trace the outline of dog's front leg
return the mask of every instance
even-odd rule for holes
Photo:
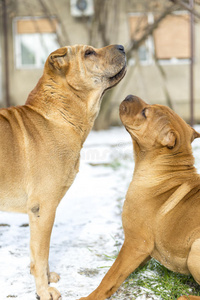
[[[112,266],[109,270],[96,290],[94,291],[87,297],[80,298],[79,300],[103,300],[109,298],[119,287],[128,276],[131,273],[139,266],[150,258],[148,253],[144,251],[143,247],[140,248],[139,244],[132,245],[132,242],[128,241],[127,243],[125,241],[117,258]]]
[[[187,261],[188,268],[191,274],[199,285],[200,283],[200,239],[196,239],[193,243],[190,250]],[[187,300],[185,299],[192,300],[200,300],[200,296],[194,296],[191,295],[187,296],[182,296],[177,299],[180,300]]]
[[[55,273],[51,274],[49,271],[48,260],[49,254],[50,238],[55,216],[55,210],[49,203],[49,206],[45,205],[34,205],[28,212],[29,216],[30,226],[30,239],[31,261],[31,274],[33,274],[35,278],[36,288],[37,293],[41,300],[56,300],[60,298],[60,294],[55,288],[49,287],[48,282],[53,277],[59,279],[58,275]]]

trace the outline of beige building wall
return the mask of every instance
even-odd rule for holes
[[[188,121],[190,116],[189,109],[190,106],[189,101],[189,63],[161,65],[166,75],[165,81],[162,77],[158,68],[155,63],[146,65],[133,65],[128,67],[127,75],[120,84],[116,87],[111,95],[113,107],[110,116],[114,124],[119,123],[118,112],[118,106],[127,94],[134,94],[139,96],[150,103],[157,103],[168,104],[165,91],[167,90],[173,102],[173,109]],[[42,69],[16,69],[15,54],[13,27],[13,18],[18,17],[26,17],[31,15],[38,16],[45,16],[44,12],[39,5],[39,1],[33,0],[31,1],[17,0],[12,14],[9,14],[9,50],[10,100],[12,105],[20,105],[24,104],[29,93],[34,87],[41,76],[43,71]],[[61,35],[67,32],[65,36],[66,43],[71,45],[76,44],[89,44],[89,39],[88,28],[87,24],[82,22],[80,18],[71,17],[70,6],[70,0],[58,0],[56,1],[44,1],[48,8],[48,12],[58,15],[60,20],[62,20],[62,26],[60,26]],[[200,74],[200,22],[195,24],[195,35],[196,37],[195,46],[195,116],[196,120],[200,121],[200,86],[199,82]],[[126,48],[130,41],[130,31],[128,19],[128,13],[131,12],[121,8],[121,12],[119,20],[119,32],[117,38],[113,39],[112,44],[116,43],[123,44]],[[4,62],[3,44],[3,36],[2,27],[0,27],[1,58],[2,80],[2,96],[0,100],[0,105],[5,106],[4,97],[5,83],[3,77]],[[120,1],[122,6],[126,2]]]

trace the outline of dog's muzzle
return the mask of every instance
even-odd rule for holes
[[[120,115],[129,114],[131,109],[130,110],[130,105],[134,100],[134,96],[132,95],[128,95],[122,102],[120,105],[119,109],[120,113]]]
[[[125,104],[125,99],[120,105],[119,109],[120,115],[125,115],[126,114],[127,115],[130,111],[130,109],[129,104],[128,106],[126,102]]]

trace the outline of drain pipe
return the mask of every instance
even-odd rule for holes
[[[190,16],[190,112],[191,116],[190,121],[190,125],[193,126],[194,124],[194,42],[195,38],[194,35],[194,15],[191,11]],[[190,0],[190,7],[193,11],[194,5],[194,0]]]
[[[9,66],[8,49],[8,34],[7,17],[6,0],[2,0],[2,7],[3,23],[3,27],[4,45],[4,65],[5,83],[4,81],[5,87],[5,96],[6,106],[9,107],[10,105],[9,88]]]

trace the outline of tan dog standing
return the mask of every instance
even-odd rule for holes
[[[28,213],[30,222],[31,271],[35,278],[37,293],[41,300],[58,300],[61,294],[54,288],[48,286],[48,282],[57,282],[59,278],[58,274],[49,272],[48,262],[50,237],[57,207],[60,201],[72,183],[78,170],[80,151],[98,113],[102,96],[105,91],[118,83],[125,76],[126,62],[124,48],[120,45],[113,45],[98,49],[83,45],[64,47],[50,54],[46,62],[43,75],[35,88],[30,94],[25,105],[0,110],[0,210]]]
[[[118,288],[130,273],[153,257],[170,270],[185,274],[191,273],[195,280],[200,284],[200,175],[198,175],[194,166],[194,159],[192,154],[191,143],[194,139],[200,137],[198,133],[169,108],[161,105],[149,105],[137,97],[130,95],[120,104],[120,117],[125,127],[130,134],[133,142],[135,161],[135,168],[132,181],[129,187],[124,205],[122,217],[125,239],[119,255],[113,265],[103,279],[98,288],[87,297],[80,299],[95,300],[103,300],[111,296]],[[190,299],[200,299],[200,297],[190,296]],[[180,299],[189,299],[182,296]]]

